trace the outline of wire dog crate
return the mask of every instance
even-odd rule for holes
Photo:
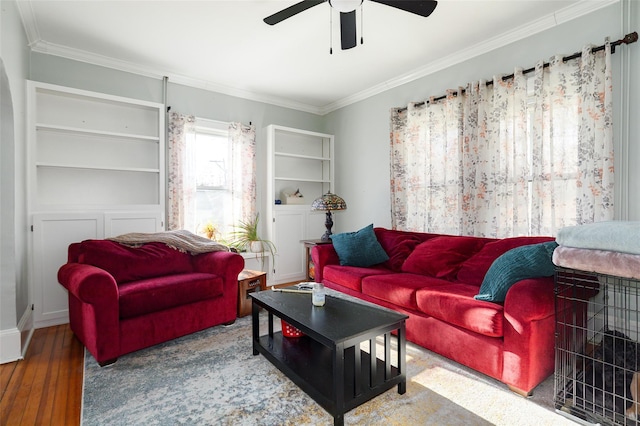
[[[557,267],[556,272],[556,330],[555,369],[555,405],[557,409],[588,423],[608,425],[640,425],[636,419],[640,416],[640,400],[640,344],[640,281],[608,275],[573,270]]]

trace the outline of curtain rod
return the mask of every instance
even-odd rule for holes
[[[611,53],[615,53],[616,46],[623,44],[630,44],[638,41],[638,32],[633,32],[620,39],[611,43]],[[562,58],[563,62],[564,62],[582,57],[582,52],[577,52],[573,54]],[[603,45],[592,48],[590,53],[595,53],[599,51],[604,50],[606,46],[603,43]],[[514,73],[502,77],[502,80],[505,81],[514,78]],[[534,71],[537,68],[533,67],[522,71],[524,75]],[[448,95],[444,95],[433,98],[433,101],[438,101],[446,98]],[[424,101],[415,103],[416,106],[420,106],[429,103],[429,101]],[[460,91],[455,91],[454,96],[465,93],[465,88]],[[488,86],[494,85],[492,80],[488,80],[485,85]],[[407,107],[396,108],[398,112],[405,111]],[[550,63],[544,62],[543,67],[544,68],[550,67]]]

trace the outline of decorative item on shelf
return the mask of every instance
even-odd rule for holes
[[[305,204],[305,200],[303,195],[299,189],[293,191],[289,189],[286,189],[281,192],[281,203],[289,205],[298,205]]]
[[[228,244],[240,251],[248,251],[256,254],[260,258],[262,266],[264,267],[265,252],[268,251],[275,262],[276,247],[271,241],[263,239],[258,235],[259,214],[256,214],[255,218],[244,221],[240,221],[238,225],[234,225],[235,230],[230,233],[231,242]]]
[[[321,238],[322,241],[329,241],[332,234],[331,229],[333,225],[332,216],[331,212],[334,211],[344,210],[347,208],[346,203],[341,197],[329,191],[325,194],[313,201],[311,205],[311,211],[315,210],[326,211],[326,218],[325,223],[326,231]]]

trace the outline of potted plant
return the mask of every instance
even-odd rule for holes
[[[264,262],[265,252],[268,251],[271,255],[274,262],[276,250],[275,245],[270,241],[261,238],[258,233],[259,217],[259,212],[255,217],[255,218],[244,221],[239,221],[238,225],[234,225],[235,230],[230,233],[231,241],[230,245],[240,251],[246,251],[255,253],[260,257],[262,265],[264,266]]]

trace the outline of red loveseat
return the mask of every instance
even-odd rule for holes
[[[239,254],[225,251],[215,251],[194,255],[171,248],[164,243],[152,242],[134,248],[107,240],[89,240],[69,245],[68,262],[58,271],[58,280],[68,290],[70,325],[72,330],[101,366],[115,362],[119,356],[216,325],[233,323],[236,318],[237,291],[237,278],[244,266],[244,259]]]
[[[383,263],[368,267],[342,266],[333,244],[317,245],[312,250],[312,259],[315,265],[315,280],[330,288],[409,315],[406,325],[407,339],[419,345],[503,382],[519,394],[527,395],[554,370],[554,339],[555,317],[553,276],[542,277],[520,280],[509,289],[503,302],[497,303],[475,299],[485,276],[494,261],[503,254],[516,247],[554,241],[552,237],[521,237],[501,239],[456,236],[409,232],[375,228],[375,236],[389,258]]]

